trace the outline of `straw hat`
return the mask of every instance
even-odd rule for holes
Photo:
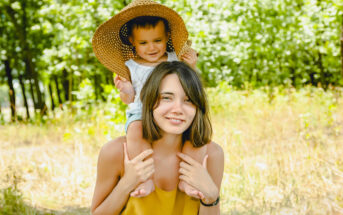
[[[174,50],[178,57],[179,57],[189,49],[189,44],[187,44],[188,34],[186,27],[182,18],[173,10],[165,6],[150,0],[135,0],[125,7],[117,14],[98,27],[92,39],[92,44],[95,55],[102,64],[111,71],[128,80],[130,80],[130,74],[128,69],[125,65],[124,62],[135,57],[131,46],[120,39],[127,37],[125,25],[131,19],[141,16],[157,16],[166,19],[168,22],[171,33],[169,47],[172,44]]]

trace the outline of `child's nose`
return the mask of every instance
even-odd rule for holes
[[[151,43],[148,45],[148,49],[151,50],[153,50],[155,46],[153,45],[155,44]]]

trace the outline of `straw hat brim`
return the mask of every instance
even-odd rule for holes
[[[186,44],[188,37],[188,33],[183,20],[180,15],[173,10],[163,5],[151,1],[147,4],[141,4],[130,6],[130,4],[117,14],[98,27],[92,39],[92,44],[95,55],[102,64],[111,71],[129,80],[130,80],[130,74],[127,67],[125,65],[125,61],[134,57],[131,53],[125,53],[130,51],[132,47],[126,45],[121,41],[119,33],[122,26],[132,19],[141,16],[156,16],[161,17],[167,20],[169,24],[171,39],[175,53],[179,56],[181,55],[189,48]]]

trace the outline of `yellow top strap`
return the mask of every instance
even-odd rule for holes
[[[155,184],[155,191],[145,197],[141,198],[130,197],[128,201],[125,209],[122,213],[122,215],[197,215],[199,208],[199,200],[188,196],[183,192],[182,192],[177,189],[170,191],[165,191],[159,188]]]

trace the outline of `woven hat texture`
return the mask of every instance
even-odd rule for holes
[[[111,71],[128,80],[130,80],[130,74],[128,69],[125,65],[125,61],[135,58],[135,55],[131,46],[121,39],[126,36],[126,29],[125,24],[132,19],[141,16],[156,16],[161,17],[167,20],[170,28],[170,40],[167,45],[174,50],[179,58],[183,53],[187,52],[190,47],[187,43],[188,33],[184,22],[180,15],[173,10],[163,5],[150,0],[135,0],[125,7],[117,14],[98,27],[92,39],[92,44],[95,55],[102,64]]]

